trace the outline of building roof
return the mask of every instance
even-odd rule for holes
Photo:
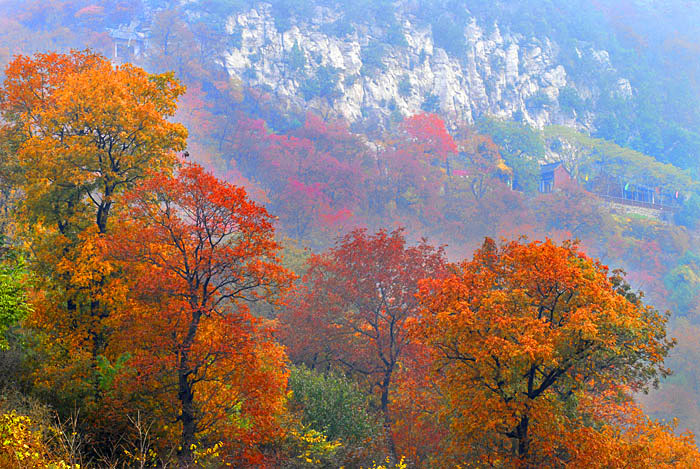
[[[560,166],[564,167],[563,166],[563,162],[562,161],[558,161],[556,162],[544,164],[540,164],[540,167],[541,173],[545,173],[553,171]],[[565,166],[564,169],[566,170]]]

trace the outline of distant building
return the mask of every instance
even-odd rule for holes
[[[593,167],[593,176],[586,175],[582,177],[580,182],[586,190],[596,195],[609,203],[611,208],[626,213],[634,212],[657,218],[661,220],[668,219],[681,204],[681,199],[678,191],[665,190],[660,187],[641,184],[627,176],[614,176],[607,171],[605,165],[599,164]],[[540,173],[539,192],[544,193],[551,193],[574,182],[578,184],[566,169],[561,161],[540,165]]]
[[[602,169],[599,174],[593,178],[588,185],[590,190],[603,198],[615,203],[664,211],[673,211],[680,206],[681,200],[679,191],[665,190],[660,187],[641,184],[631,178],[623,176],[614,176],[609,174]]]
[[[122,24],[113,29],[108,29],[109,35],[114,45],[113,60],[123,60],[141,56],[145,51],[150,34],[149,30],[143,30],[139,29],[139,23],[134,21],[127,25]]]
[[[550,193],[566,185],[572,181],[571,175],[564,166],[562,162],[556,162],[552,163],[546,164],[540,166],[540,176],[539,191],[542,193]]]

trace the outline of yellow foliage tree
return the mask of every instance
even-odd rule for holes
[[[4,153],[3,167],[22,196],[18,206],[19,231],[33,255],[31,264],[38,280],[34,294],[35,312],[29,319],[51,359],[37,376],[56,396],[75,397],[74,391],[90,389],[93,396],[99,396],[98,357],[106,353],[110,328],[107,320],[124,290],[114,280],[119,276],[103,255],[103,236],[110,230],[110,221],[118,211],[118,195],[143,177],[146,169],[170,171],[176,161],[176,152],[184,149],[187,133],[185,127],[167,120],[176,112],[176,100],[185,90],[170,74],[152,75],[133,65],[114,66],[103,57],[88,51],[74,51],[69,54],[37,54],[31,57],[19,56],[8,66],[0,93],[0,114],[4,122],[1,133],[10,141],[11,150]]]

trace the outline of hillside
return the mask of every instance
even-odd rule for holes
[[[578,0],[564,4],[541,1],[480,2],[416,1],[385,2],[317,2],[313,0],[279,0],[268,3],[243,0],[191,1],[38,1],[6,1],[0,5],[6,11],[22,11],[21,15],[6,14],[5,40],[22,36],[22,27],[39,31],[28,43],[26,39],[14,42],[14,50],[0,51],[0,58],[5,64],[12,53],[33,48],[32,44],[63,48],[89,45],[114,56],[108,30],[131,24],[149,37],[151,48],[197,57],[209,67],[224,67],[231,77],[274,94],[278,106],[296,112],[312,109],[322,115],[337,116],[371,127],[395,121],[421,110],[438,111],[450,120],[469,121],[496,116],[543,127],[554,123],[573,127],[687,169],[698,170],[693,156],[700,148],[697,74],[699,49],[695,40],[700,8],[695,2],[618,0],[602,3],[589,0]],[[176,26],[178,21],[188,24],[189,33]],[[178,15],[166,18],[173,7]]]
[[[678,459],[695,468],[700,421],[700,87],[700,2],[680,0],[469,0],[0,0],[0,372],[0,390],[0,433],[37,448],[37,458],[84,462],[192,467],[367,467],[386,458],[390,468],[427,467],[479,464],[572,467],[671,467]],[[40,427],[69,439],[71,422],[82,443],[54,443]]]
[[[682,16],[684,23],[700,14],[697,4],[692,3],[679,7],[618,2],[605,6],[585,1],[567,2],[567,6],[521,1],[503,3],[413,2],[320,5],[310,1],[265,3],[221,3],[220,7],[189,4],[195,18],[200,19],[203,12],[228,18],[222,26],[227,34],[220,59],[232,76],[272,92],[280,102],[295,109],[310,108],[355,122],[387,123],[422,110],[444,114],[448,119],[472,122],[487,115],[508,118],[540,127],[553,124],[571,125],[685,168],[695,166],[690,156],[700,148],[697,88],[695,84],[697,47],[693,46],[693,26],[671,30],[668,23]]]

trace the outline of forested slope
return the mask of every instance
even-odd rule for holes
[[[7,68],[0,97],[3,125],[0,140],[4,240],[0,278],[9,313],[0,312],[2,366],[14,391],[3,406],[53,425],[37,402],[56,410],[64,423],[79,412],[82,449],[64,443],[59,451],[36,435],[16,431],[23,418],[7,413],[0,430],[28,440],[48,462],[49,454],[136,463],[266,464],[275,467],[369,466],[376,458],[430,467],[479,462],[497,467],[521,464],[582,467],[599,458],[600,467],[669,467],[698,464],[692,438],[674,436],[687,429],[700,433],[700,349],[700,161],[697,25],[700,9],[696,2],[400,1],[140,1],[35,0],[0,2],[0,63]],[[567,180],[543,193],[541,164],[562,162]],[[646,418],[632,398],[653,418],[680,418],[678,428]],[[454,415],[475,415],[467,423]]]

